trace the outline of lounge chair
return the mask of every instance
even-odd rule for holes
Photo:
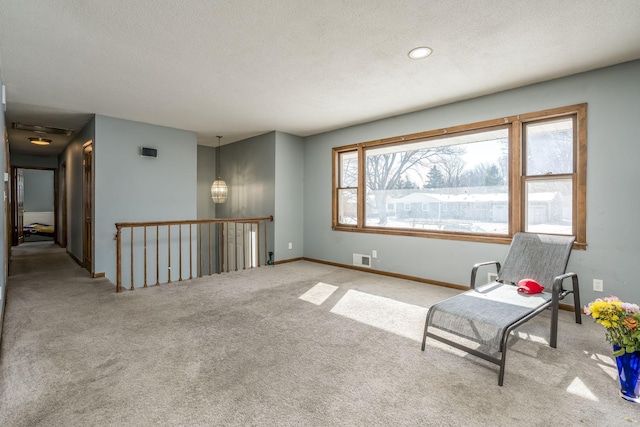
[[[550,347],[557,347],[557,330],[559,301],[569,294],[573,294],[576,323],[581,323],[581,319],[578,276],[574,273],[565,273],[574,240],[574,236],[564,236],[523,233],[518,233],[514,236],[502,268],[499,262],[494,261],[475,264],[471,273],[470,290],[433,305],[427,312],[422,347],[424,352],[427,337],[435,339],[500,366],[498,385],[503,386],[508,337],[512,331],[546,309],[551,307]],[[476,288],[476,275],[479,268],[488,265],[495,265],[498,273],[496,281]],[[543,292],[536,294],[527,294],[517,291],[517,283],[524,278],[533,279],[545,288]],[[572,290],[563,289],[563,281],[568,278],[572,278]],[[475,348],[460,342],[458,337],[471,341]],[[432,331],[435,329],[455,336],[450,338]]]

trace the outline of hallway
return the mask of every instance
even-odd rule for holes
[[[0,368],[0,425],[35,425],[42,422],[42,418],[70,405],[69,399],[75,400],[89,389],[86,384],[87,374],[91,371],[90,348],[95,346],[93,339],[99,340],[104,332],[100,332],[95,335],[86,332],[107,320],[95,311],[95,307],[113,300],[115,287],[107,279],[91,279],[88,272],[82,268],[67,254],[65,249],[51,242],[28,242],[13,248],[7,290],[7,301],[1,349]]]

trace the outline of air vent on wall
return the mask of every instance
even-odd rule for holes
[[[354,252],[353,257],[353,265],[356,266],[362,267],[371,268],[371,258],[369,255],[355,254]]]
[[[30,131],[39,134],[43,134],[62,135],[71,136],[75,130],[71,129],[59,128],[47,126],[39,125],[28,124],[17,122],[12,122],[12,128],[18,130]]]
[[[141,157],[148,157],[157,158],[157,152],[158,150],[154,148],[144,147],[139,147],[139,152]]]

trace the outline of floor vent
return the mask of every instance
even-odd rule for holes
[[[353,265],[356,266],[362,267],[371,268],[371,256],[369,255],[355,254],[354,252],[353,257]]]

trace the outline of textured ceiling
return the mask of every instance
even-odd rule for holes
[[[0,0],[0,68],[7,95],[7,119],[42,125],[80,128],[93,113],[195,131],[200,144],[214,145],[219,134],[226,143],[273,130],[304,136],[529,84],[640,58],[640,0],[538,0],[524,1],[490,0],[483,1],[369,0],[243,0],[223,1],[201,0],[52,0],[44,1]],[[435,51],[429,58],[416,61],[406,57],[412,47],[427,45]],[[26,135],[10,131],[10,142],[13,152],[27,151]],[[61,138],[51,152],[59,151],[67,141]]]

